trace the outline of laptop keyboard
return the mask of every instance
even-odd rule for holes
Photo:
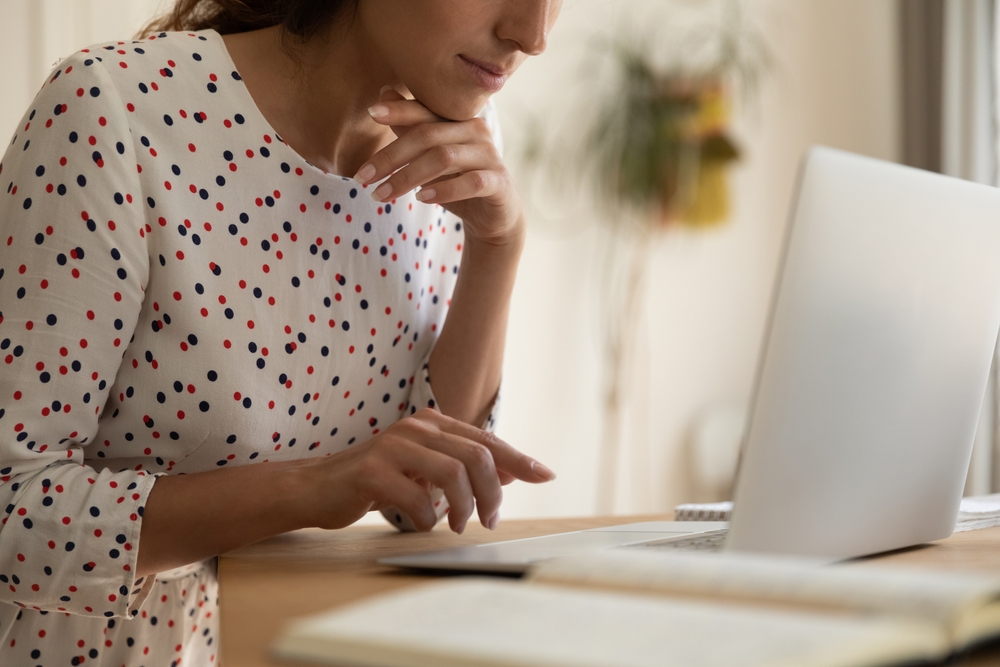
[[[728,529],[722,529],[693,535],[681,538],[673,538],[645,543],[637,546],[641,548],[664,549],[678,549],[688,551],[716,551],[721,550]]]

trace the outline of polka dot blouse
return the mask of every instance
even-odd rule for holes
[[[383,206],[357,182],[316,169],[284,143],[258,111],[216,31],[200,31],[90,47],[57,64],[28,111],[0,163],[0,641],[0,665],[208,665],[217,662],[217,590],[214,559],[145,578],[134,577],[144,502],[157,476],[328,454],[364,441],[433,400],[426,362],[444,320],[460,266],[463,223],[440,207],[417,202],[412,193]],[[496,131],[495,111],[488,105],[483,115]]]

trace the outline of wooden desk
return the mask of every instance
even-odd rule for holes
[[[293,663],[269,659],[269,648],[288,621],[427,580],[427,576],[406,573],[374,563],[377,558],[478,543],[527,537],[644,520],[668,520],[673,517],[649,516],[506,521],[493,532],[471,523],[463,536],[457,536],[441,526],[430,533],[399,534],[389,526],[357,526],[338,531],[304,530],[282,535],[221,556],[219,564],[220,590],[220,655],[223,667],[292,667]],[[1000,573],[1000,527],[957,534],[937,543],[867,560],[885,567],[901,564],[939,569]],[[1000,665],[1000,646],[992,650],[978,652],[961,665]]]

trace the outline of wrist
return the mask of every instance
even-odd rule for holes
[[[464,253],[485,257],[510,258],[519,259],[526,239],[526,221],[521,216],[508,233],[503,236],[486,239],[480,238],[467,234],[464,246]]]
[[[284,521],[289,527],[287,531],[320,526],[322,522],[320,508],[316,506],[317,499],[321,497],[321,481],[324,477],[322,470],[326,457],[284,462],[286,466],[279,473],[276,485],[277,491],[284,498],[283,505],[291,510]]]

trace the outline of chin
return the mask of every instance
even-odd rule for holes
[[[429,110],[441,117],[455,121],[465,121],[477,116],[490,99],[490,95],[484,94],[472,94],[464,92],[430,96],[426,99],[415,96],[415,98],[425,105]]]

